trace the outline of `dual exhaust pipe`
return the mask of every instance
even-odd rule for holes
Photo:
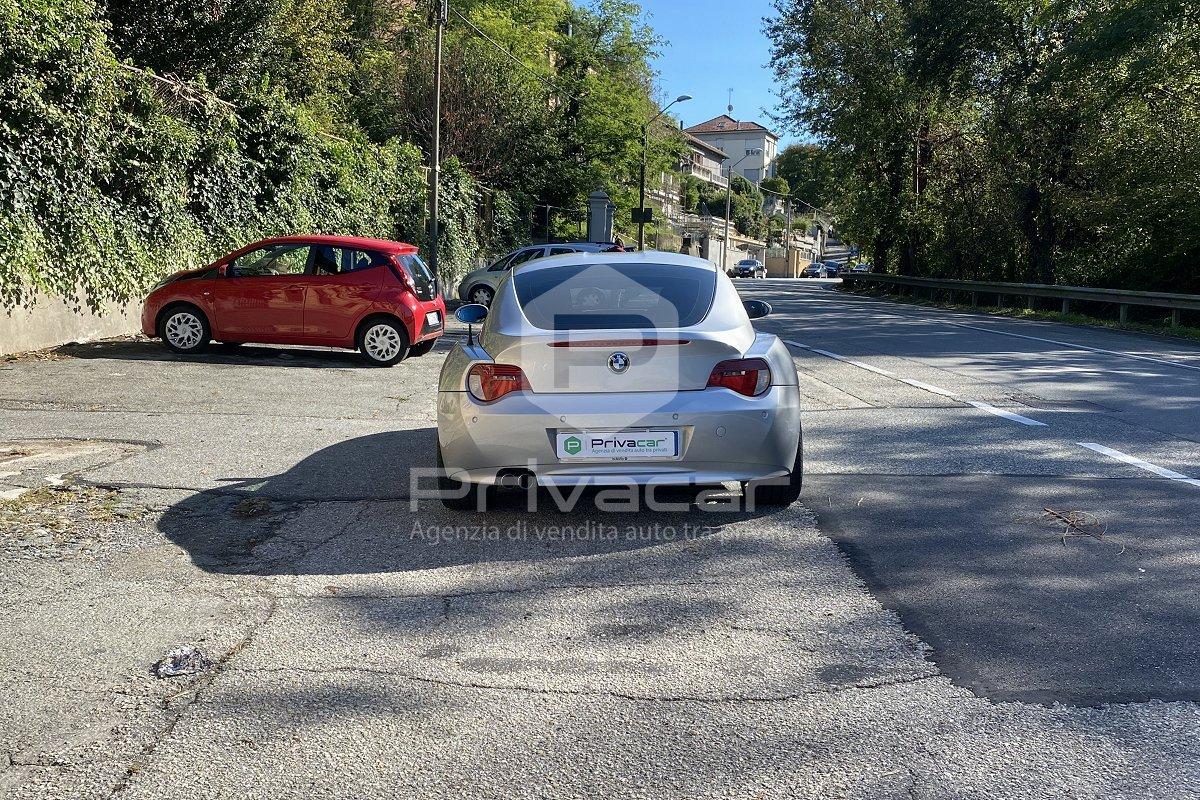
[[[497,474],[496,481],[496,485],[501,488],[519,489],[526,490],[537,485],[536,479],[534,475],[530,470],[524,469],[506,469],[501,471]]]

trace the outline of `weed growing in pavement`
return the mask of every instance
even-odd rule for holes
[[[13,499],[0,501],[0,552],[7,556],[25,559],[94,554],[108,542],[118,524],[144,519],[150,513],[148,509],[124,501],[118,491],[96,487],[80,486],[46,486],[30,490]]]

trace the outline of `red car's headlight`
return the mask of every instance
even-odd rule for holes
[[[525,375],[518,366],[500,364],[476,364],[468,371],[467,386],[470,394],[480,401],[491,402],[513,392],[528,390],[530,387]]]
[[[771,374],[769,366],[765,360],[760,358],[721,361],[714,367],[708,380],[707,386],[727,388],[746,396],[757,396],[765,392],[771,385]]]

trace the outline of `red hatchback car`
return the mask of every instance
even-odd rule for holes
[[[409,355],[418,356],[427,353],[444,330],[446,308],[436,279],[420,258],[414,245],[391,241],[342,236],[290,236],[264,240],[242,248],[201,269],[178,272],[161,281],[147,296],[142,313],[143,333],[162,338],[168,348],[181,353],[197,353],[213,339],[227,344],[249,342],[329,346],[359,349],[370,364],[389,366]]]

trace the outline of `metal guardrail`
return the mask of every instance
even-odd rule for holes
[[[1200,311],[1200,295],[1178,294],[1035,284],[970,281],[887,275],[868,273],[849,273],[842,276],[844,281],[882,284],[917,290],[923,288],[971,294],[971,305],[979,305],[979,295],[985,295],[1026,297],[1031,307],[1033,298],[1053,298],[1062,300],[1062,314],[1069,314],[1071,301],[1108,303],[1118,305],[1120,322],[1126,322],[1129,306],[1146,306],[1170,309],[1172,313],[1171,324],[1178,327],[1181,310]]]

